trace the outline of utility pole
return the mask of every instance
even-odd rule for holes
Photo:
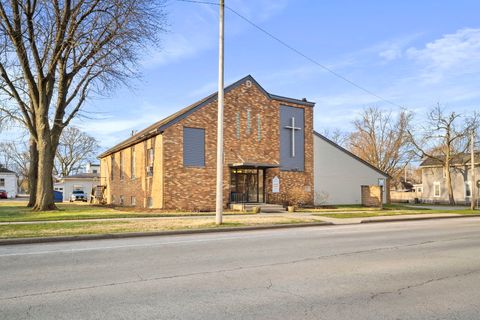
[[[476,209],[477,195],[476,177],[475,170],[475,147],[474,149],[475,143],[475,134],[474,130],[472,130],[471,135],[470,152],[471,150],[471,201],[471,209],[474,210]]]
[[[218,225],[222,224],[223,206],[223,181],[224,149],[223,142],[224,98],[224,6],[225,8],[224,0],[220,0],[219,27],[219,57],[218,90],[218,108],[217,131],[217,156],[216,189],[216,224]]]

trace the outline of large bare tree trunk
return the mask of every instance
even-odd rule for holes
[[[37,144],[33,136],[30,139],[29,151],[30,155],[29,173],[28,177],[29,189],[29,198],[28,207],[34,207],[36,200],[37,187],[38,175],[38,153]]]
[[[36,196],[36,201],[33,209],[37,211],[57,210],[54,200],[53,183],[53,169],[56,146],[53,145],[49,130],[44,127],[38,130],[38,140],[37,144],[38,156],[38,174]]]

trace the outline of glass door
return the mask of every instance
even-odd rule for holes
[[[264,201],[264,185],[263,181],[264,177],[263,170],[238,168],[240,169],[231,169],[231,180],[230,201],[233,203],[246,203],[250,202],[255,203]]]

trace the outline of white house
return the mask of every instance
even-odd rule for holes
[[[315,205],[342,204],[361,204],[361,185],[379,185],[384,186],[384,202],[387,203],[387,184],[389,176],[377,168],[356,156],[352,153],[317,132],[314,132],[314,179]]]
[[[64,177],[58,182],[54,186],[54,190],[59,191],[63,193],[63,200],[67,202],[69,198],[73,191],[77,191],[80,190],[85,192],[90,200],[90,196],[93,188],[99,184],[100,178],[100,164],[93,164],[89,163],[86,167],[84,173],[81,173]]]
[[[17,196],[18,184],[18,178],[16,173],[0,165],[0,190],[6,190],[8,198],[14,198]]]

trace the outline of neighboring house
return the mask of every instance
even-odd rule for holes
[[[337,204],[361,204],[361,185],[379,185],[383,186],[383,197],[384,203],[388,203],[388,189],[389,175],[383,172],[377,168],[348,151],[319,133],[314,132],[314,169],[315,205]]]
[[[298,202],[313,205],[314,196],[313,175],[313,103],[303,99],[293,99],[271,94],[265,91],[250,75],[225,88],[224,131],[224,206],[236,203],[275,203]],[[217,94],[215,93],[198,102],[143,130],[100,155],[102,179],[105,189],[106,202],[131,206],[195,210],[211,210],[215,209],[217,118]]]
[[[430,203],[449,203],[448,188],[446,181],[446,173],[440,161],[432,158],[428,158],[423,160],[420,166],[422,170],[422,201]],[[461,204],[469,204],[473,188],[471,182],[471,155],[466,153],[453,157],[452,164],[450,169],[452,182],[453,192],[456,203]],[[476,153],[475,160],[475,172],[477,181],[480,181],[480,153]],[[479,195],[480,195],[479,188],[476,188]]]
[[[92,189],[100,183],[100,164],[92,164],[90,163],[86,165],[85,172],[61,178],[54,186],[54,191],[59,191],[63,193],[63,201],[69,201],[70,195],[73,193],[71,192],[80,190],[86,193],[90,202],[91,192],[92,194]]]
[[[9,170],[2,165],[0,165],[0,189],[2,190],[6,190],[8,198],[14,198],[17,196],[18,186],[18,177],[16,173],[10,170]]]

